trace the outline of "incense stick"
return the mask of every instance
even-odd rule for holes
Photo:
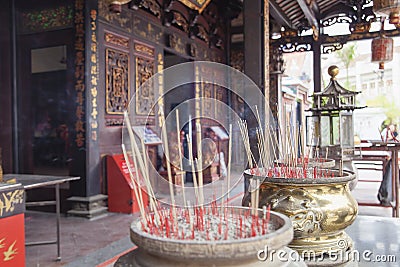
[[[239,126],[242,137],[244,144],[245,149],[247,156],[249,167],[251,170],[254,166],[253,165],[253,158],[251,150],[250,145],[248,134],[247,125],[246,121],[243,120],[242,122],[241,120],[237,123],[239,123]]]
[[[162,107],[160,110],[160,117],[164,125],[161,125],[162,131],[163,140],[165,151],[164,150],[167,161],[166,166],[167,166],[167,170],[169,185],[170,196],[171,198],[172,210],[174,219],[176,219],[176,212],[175,207],[176,209],[175,203],[174,192],[173,188],[172,175],[170,163],[168,162],[170,159],[168,141],[164,113]]]
[[[229,132],[228,149],[228,157],[227,182],[227,201],[229,201],[230,193],[230,188],[231,170],[231,157],[232,151],[231,153],[232,147],[232,124],[230,124],[229,127]]]
[[[139,174],[137,166],[138,166],[137,164],[137,160],[135,155],[132,155],[133,160],[135,169],[137,170],[137,176],[136,174],[137,182],[137,183],[140,187],[140,182],[139,178],[140,178],[138,174]],[[143,199],[142,190],[139,190],[139,198],[141,199],[139,199],[143,204]],[[132,144],[132,141],[131,142]]]
[[[139,197],[138,191],[134,177],[133,172],[130,165],[131,165],[127,154],[126,149],[124,144],[121,145],[123,153],[128,170],[129,174],[130,174],[131,182],[133,186],[135,196],[138,201],[139,210],[141,214],[142,219],[145,220],[146,216],[145,216],[143,200],[141,197]],[[140,184],[137,185],[140,186]],[[139,190],[141,191],[140,188]],[[137,174],[136,176],[138,176]],[[136,169],[136,166],[135,167]]]
[[[184,174],[185,174],[183,170],[182,156],[181,143],[181,138],[179,120],[179,111],[180,110],[176,109],[176,124],[178,143],[178,151],[179,157],[180,171],[182,172],[181,177],[181,182],[183,199],[184,207],[186,204],[185,188],[184,179]]]
[[[186,135],[188,141],[189,153],[189,160],[191,164],[192,174],[193,183],[195,192],[195,200],[196,198],[195,204],[198,204],[199,198],[198,186],[197,181],[196,173],[195,164],[193,157],[193,151],[191,137],[190,139],[189,135]]]
[[[128,114],[125,110],[124,114],[124,118],[126,123],[129,136],[131,142],[131,146],[133,146],[134,155],[135,155],[138,160],[139,166],[139,168],[144,178],[145,184],[147,188],[149,196],[149,200],[151,209],[155,211],[157,210],[156,207],[157,206],[155,202],[156,198],[154,194],[153,189],[150,183],[149,178],[146,174],[148,173],[145,170],[143,159],[141,156],[138,146],[135,140],[134,134],[132,128],[129,118]],[[159,219],[159,215],[156,211],[155,214],[155,218],[158,224],[159,223],[160,223]]]
[[[196,123],[196,141],[198,154],[197,155],[198,162],[197,167],[198,165],[198,171],[199,193],[200,203],[198,203],[202,206],[204,204],[203,185],[203,167],[202,162],[203,160],[201,142],[201,127],[200,123]]]

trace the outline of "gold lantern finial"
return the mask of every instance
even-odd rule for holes
[[[335,65],[333,65],[328,68],[328,74],[332,77],[330,78],[336,80],[336,76],[337,76],[339,72],[339,68]]]

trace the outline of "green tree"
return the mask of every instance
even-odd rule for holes
[[[367,106],[372,107],[384,107],[386,116],[388,121],[395,123],[397,123],[399,118],[400,111],[400,107],[390,98],[384,95],[380,95],[366,102]]]
[[[351,64],[355,59],[356,55],[356,49],[357,47],[355,42],[351,43],[349,43],[345,44],[341,50],[337,50],[335,53],[338,59],[344,64],[346,71],[346,81],[345,88],[349,89],[350,88],[349,75],[349,68]]]

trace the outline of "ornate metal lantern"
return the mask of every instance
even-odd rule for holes
[[[338,66],[332,66],[327,70],[331,78],[329,85],[321,92],[313,93],[313,107],[308,111],[312,111],[312,115],[306,117],[307,131],[307,145],[315,148],[318,152],[320,157],[324,156],[334,159],[346,161],[351,160],[354,154],[354,137],[353,110],[362,107],[356,107],[356,95],[361,92],[350,91],[344,88],[336,81],[336,76],[339,72]]]
[[[389,23],[398,25],[399,23],[400,0],[374,0],[373,3],[373,11],[378,14],[384,15],[389,17]]]

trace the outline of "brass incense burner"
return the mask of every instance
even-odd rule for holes
[[[344,253],[352,249],[353,243],[351,238],[343,231],[354,222],[358,212],[358,206],[356,201],[351,194],[349,188],[349,182],[355,178],[354,173],[347,171],[343,171],[341,175],[338,170],[330,170],[329,171],[329,177],[316,178],[312,177],[303,178],[267,177],[260,175],[251,175],[248,169],[245,173],[245,179],[261,179],[261,184],[259,190],[259,207],[270,204],[271,210],[287,215],[292,221],[294,229],[294,239],[288,246],[296,251],[305,258],[318,256],[322,257],[326,254],[333,252]],[[242,202],[243,206],[249,206],[250,202],[250,193],[247,193],[244,197]]]

